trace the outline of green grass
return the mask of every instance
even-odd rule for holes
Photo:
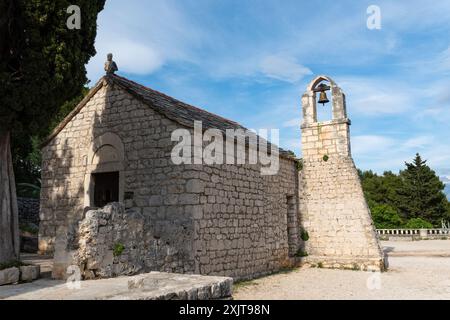
[[[296,271],[300,268],[298,267],[283,267],[285,268],[281,268],[278,272],[273,273],[276,274],[288,274]]]
[[[256,286],[260,285],[256,281],[259,279],[261,279],[275,275],[282,274],[288,274],[296,271],[301,268],[299,267],[284,267],[279,270],[279,271],[251,280],[246,280],[238,281],[234,283],[234,289],[239,289],[247,287]]]
[[[259,284],[254,280],[246,280],[244,281],[239,281],[234,284],[234,289],[239,289],[252,286],[258,286]]]

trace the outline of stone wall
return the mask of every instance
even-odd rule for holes
[[[307,124],[302,127],[302,154],[305,159],[311,158],[320,159],[326,156],[336,156],[351,157],[350,136],[349,127],[351,123],[349,119],[342,119],[340,120],[335,120],[323,122],[318,122]]]
[[[120,171],[121,195],[126,208],[144,216],[144,271],[158,271],[232,276],[236,278],[249,278],[277,270],[293,262],[292,256],[298,245],[298,219],[290,217],[288,226],[288,196],[291,207],[298,204],[298,174],[294,160],[282,159],[280,173],[271,177],[262,177],[258,165],[239,166],[173,165],[170,155],[175,143],[171,141],[171,133],[182,125],[166,118],[115,85],[109,84],[100,87],[87,103],[43,150],[40,244],[40,252],[52,252],[56,249],[53,274],[57,278],[64,278],[67,267],[75,262],[78,251],[76,237],[78,225],[85,217],[90,205],[89,193],[91,173],[115,168]],[[99,152],[102,141],[110,146],[108,161],[103,161]],[[110,143],[112,136],[116,136],[120,143]],[[116,158],[111,148],[118,150]],[[291,235],[288,242],[288,228]]]
[[[123,205],[117,203],[113,203],[102,209],[88,211],[85,218],[80,222],[75,239],[78,243],[78,248],[76,254],[75,264],[80,266],[81,272],[84,279],[107,278],[125,275],[133,275],[143,272],[145,268],[145,257],[147,252],[144,239],[144,217],[132,209],[126,211]]]
[[[125,201],[126,205],[144,216],[146,228],[146,245],[148,249],[145,263],[148,270],[176,272],[194,272],[192,241],[193,224],[190,215],[191,206],[199,203],[199,195],[186,193],[185,186],[192,171],[183,166],[170,166],[170,153],[172,149],[171,134],[177,127],[175,123],[165,118],[120,89],[109,86],[104,86],[88,101],[86,105],[43,150],[43,159],[41,205],[40,251],[53,252],[55,239],[59,237],[60,254],[55,255],[54,277],[64,277],[66,267],[72,263],[74,251],[73,247],[73,235],[75,226],[84,218],[85,208],[89,207],[89,197],[86,182],[92,172],[100,168],[100,164],[91,164],[96,161],[94,141],[108,133],[116,134],[123,143],[125,159],[122,164],[121,181],[124,187],[123,192],[131,196]]]
[[[378,268],[382,265],[382,254],[380,250],[374,228],[361,186],[357,171],[351,158],[339,157],[335,155],[326,160],[320,159],[304,159],[304,166],[301,177],[301,205],[300,209],[303,228],[309,233],[310,239],[306,243],[306,251],[308,252],[310,261],[332,267],[359,268],[359,269]]]
[[[292,197],[296,205],[297,201],[296,189],[298,173],[294,162],[281,159],[280,174],[273,176],[261,176],[259,166],[219,166],[205,169],[211,175],[205,182],[205,190],[200,199],[206,202],[194,217],[195,223],[195,232],[196,272],[203,274],[220,275],[230,276],[239,279],[251,278],[276,271],[293,263],[292,258],[298,250],[298,215],[296,210],[294,219],[288,223],[288,197]],[[291,257],[289,250],[288,231],[289,227],[294,237],[291,241]]]

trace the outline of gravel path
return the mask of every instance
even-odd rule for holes
[[[374,273],[357,271],[335,270],[312,268],[301,268],[288,273],[273,275],[250,282],[236,285],[233,297],[237,300],[248,299],[252,300],[281,299],[295,300],[300,299],[304,300],[315,299],[389,299],[450,299],[450,241],[438,240],[431,241],[397,242],[382,242],[383,246],[389,255],[389,271],[384,273]]]

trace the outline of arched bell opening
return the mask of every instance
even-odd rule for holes
[[[303,125],[308,125],[320,122],[325,122],[335,120],[342,120],[347,118],[345,100],[345,96],[342,91],[331,78],[324,76],[318,76],[312,81],[310,83],[305,93],[302,98],[303,114]]]
[[[317,117],[316,122],[322,122],[329,121],[333,119],[333,114],[332,110],[333,102],[333,98],[331,92],[331,84],[329,80],[323,79],[314,86],[313,90],[315,97],[316,113]]]

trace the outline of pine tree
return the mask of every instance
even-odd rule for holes
[[[364,172],[360,172],[360,175],[364,192],[367,199],[369,203],[374,203],[377,205],[387,205],[391,207],[396,208],[399,201],[397,190],[401,187],[402,181],[400,177],[390,171],[385,172],[382,176],[377,175],[371,171],[366,171]]]
[[[403,183],[398,190],[399,198],[398,208],[405,218],[409,219],[416,218],[421,218],[430,222],[437,227],[441,225],[441,219],[446,217],[447,198],[443,192],[445,186],[436,174],[426,163],[427,161],[422,159],[418,153],[412,163],[405,163],[407,168],[399,173]]]

